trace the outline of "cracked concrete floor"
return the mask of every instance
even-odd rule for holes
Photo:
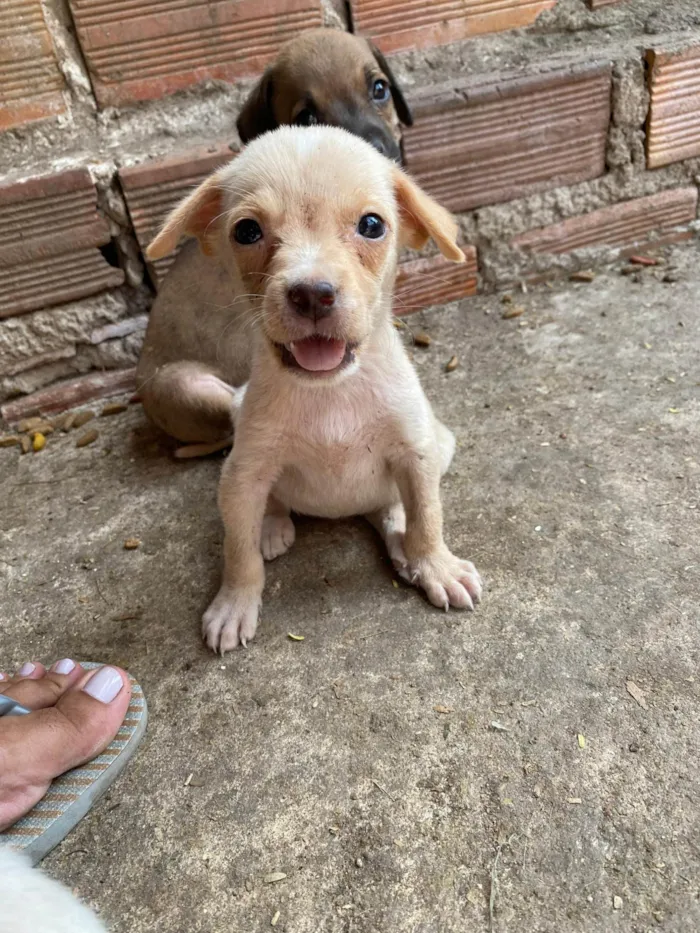
[[[99,443],[76,451],[72,436],[51,437],[45,452],[23,457],[0,450],[2,505],[2,663],[8,668],[30,657],[50,660],[68,655],[125,664],[143,684],[152,711],[148,735],[127,772],[43,866],[98,908],[116,933],[254,933],[271,927],[290,933],[423,933],[529,931],[696,931],[700,929],[699,606],[700,246],[668,252],[675,284],[660,281],[668,266],[627,277],[612,269],[585,286],[566,283],[513,296],[526,310],[522,317],[504,321],[498,296],[410,320],[433,337],[431,348],[413,351],[429,397],[459,438],[458,455],[443,485],[448,540],[458,553],[475,559],[488,584],[485,601],[475,614],[441,613],[394,579],[372,531],[360,520],[336,523],[302,520],[294,549],[270,567],[262,623],[253,645],[219,660],[199,640],[199,616],[217,587],[221,539],[214,494],[221,461],[174,463],[151,437],[139,408],[100,422]],[[460,368],[446,375],[443,364],[455,352]],[[626,690],[629,680],[644,694],[642,706]],[[143,544],[127,552],[122,542],[135,535]]]

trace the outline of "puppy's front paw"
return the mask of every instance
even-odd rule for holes
[[[208,646],[214,651],[223,654],[241,644],[245,647],[248,641],[254,637],[256,631],[261,600],[260,591],[247,589],[230,589],[223,586],[203,616],[203,636]]]
[[[261,539],[261,548],[264,560],[270,561],[286,553],[295,541],[295,529],[292,519],[287,515],[267,514],[263,520]]]
[[[433,605],[447,610],[451,607],[474,610],[474,604],[481,600],[482,584],[480,575],[472,563],[458,558],[446,549],[441,553],[433,557],[417,559],[409,562],[405,570],[400,573],[406,580],[422,588]]]

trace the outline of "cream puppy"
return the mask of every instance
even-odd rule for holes
[[[252,639],[256,630],[264,583],[264,559],[273,559],[288,550],[296,537],[291,512],[333,518],[364,514],[381,534],[399,574],[422,588],[434,606],[472,608],[482,592],[479,575],[472,564],[453,555],[444,542],[439,483],[454,454],[454,436],[435,417],[392,322],[392,295],[399,249],[406,244],[419,249],[432,237],[445,257],[461,263],[455,220],[398,168],[364,142],[339,128],[283,128],[255,139],[235,160],[208,179],[174,211],[148,251],[152,259],[168,254],[185,234],[198,237],[202,253],[188,253],[187,272],[174,287],[178,298],[189,288],[194,315],[222,314],[218,348],[223,385],[235,386],[224,399],[235,420],[234,445],[223,469],[218,499],[225,529],[223,582],[202,623],[209,647],[222,653]],[[207,408],[207,388],[195,375],[190,388],[158,399],[164,418],[182,421],[183,405],[194,419]],[[161,304],[159,328],[166,327],[167,305]]]

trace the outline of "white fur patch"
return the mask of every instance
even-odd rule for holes
[[[0,843],[0,933],[106,933],[105,928],[91,911],[77,900],[66,888],[37,869],[32,868],[26,857]]]

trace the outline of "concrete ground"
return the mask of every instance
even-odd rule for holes
[[[45,452],[22,457],[0,450],[2,666],[69,656],[125,664],[144,685],[152,717],[147,737],[127,772],[43,866],[99,909],[116,933],[253,933],[271,928],[290,933],[535,933],[694,931],[700,930],[700,686],[698,625],[700,612],[700,328],[700,245],[672,250],[664,266],[624,277],[616,267],[587,284],[564,283],[512,295],[525,314],[504,321],[498,296],[409,320],[432,336],[432,346],[413,351],[429,396],[459,439],[458,456],[443,485],[448,541],[457,553],[473,558],[486,578],[486,598],[475,614],[441,613],[394,578],[372,530],[360,520],[332,524],[301,519],[295,548],[270,567],[261,628],[249,649],[216,659],[200,642],[199,617],[217,588],[222,537],[214,499],[220,461],[175,463],[154,439],[138,407],[99,423],[101,437],[93,447],[74,449],[74,435],[51,437]],[[444,364],[455,353],[460,367],[446,375]],[[138,550],[123,549],[129,536],[142,540]]]

